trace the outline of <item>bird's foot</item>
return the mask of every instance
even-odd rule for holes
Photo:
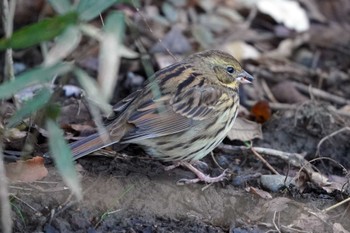
[[[187,162],[181,162],[180,165],[184,166],[196,174],[197,178],[191,179],[181,179],[176,183],[179,185],[191,184],[196,183],[202,181],[206,183],[214,183],[222,181],[226,179],[227,179],[229,174],[227,173],[228,169],[225,169],[221,175],[214,177],[210,177],[210,176],[205,174],[199,170],[189,163]]]

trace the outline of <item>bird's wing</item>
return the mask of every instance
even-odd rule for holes
[[[209,86],[198,86],[196,85],[184,90],[174,92],[176,93],[164,95],[159,98],[144,98],[146,101],[138,102],[137,108],[134,108],[128,118],[127,122],[133,126],[123,137],[120,141],[129,143],[152,138],[169,135],[181,132],[189,129],[203,120],[214,117],[217,113],[217,106],[222,100],[222,90]]]
[[[202,120],[214,117],[218,114],[218,111],[222,103],[229,101],[230,97],[219,88],[215,88],[214,86],[193,86],[187,90],[182,92],[177,93],[172,100],[172,108],[174,112],[188,118],[195,120]]]

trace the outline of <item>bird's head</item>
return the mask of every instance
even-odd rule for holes
[[[192,59],[196,60],[199,65],[198,69],[203,69],[202,71],[206,72],[213,73],[213,75],[209,75],[209,77],[213,82],[218,83],[218,82],[222,85],[233,89],[237,89],[240,83],[250,83],[254,80],[253,76],[246,72],[235,58],[229,54],[218,50],[209,50],[193,55]]]

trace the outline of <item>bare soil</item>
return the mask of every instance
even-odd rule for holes
[[[241,183],[239,187],[235,186],[234,178],[260,173],[265,174],[270,173],[252,154],[223,154],[219,149],[215,150],[215,156],[219,162],[233,171],[232,179],[207,187],[203,184],[179,186],[175,183],[182,178],[190,178],[194,175],[180,167],[170,171],[163,170],[167,165],[148,157],[143,151],[131,145],[113,158],[108,158],[101,156],[92,156],[79,160],[76,166],[80,173],[83,185],[84,200],[80,202],[75,201],[66,188],[59,175],[53,166],[49,165],[49,175],[41,182],[15,184],[11,186],[11,192],[17,197],[11,201],[14,208],[15,232],[193,232],[264,232],[273,228],[273,222],[277,221],[275,215],[277,211],[279,224],[287,226],[295,222],[303,215],[310,216],[309,211],[318,211],[337,202],[339,196],[335,193],[329,194],[319,189],[311,189],[303,193],[290,189],[285,189],[278,193],[271,194],[274,198],[267,200],[244,190],[248,186],[260,187],[259,179],[255,178]],[[311,103],[301,106],[298,110],[281,112],[263,126],[264,139],[255,141],[256,145],[294,152],[305,151],[311,158],[321,138],[339,128],[336,118],[328,112],[323,104]],[[334,160],[347,162],[350,155],[346,136],[339,135],[325,144],[321,154],[329,154]],[[337,222],[350,230],[349,213],[343,206],[332,212],[332,216],[343,215]],[[221,171],[208,155],[205,160],[208,164],[207,172],[215,175]],[[271,157],[268,161],[282,171],[287,165]],[[328,163],[329,173],[339,173],[340,169],[334,163]],[[332,232],[333,223],[325,222],[320,227],[326,232]],[[320,162],[318,168],[325,170]]]

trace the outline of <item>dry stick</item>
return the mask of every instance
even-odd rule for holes
[[[350,197],[348,197],[348,198],[338,203],[323,210],[321,211],[325,213],[342,205],[350,201]]]
[[[285,161],[287,161],[292,165],[297,167],[301,167],[305,165],[305,164],[309,164],[304,158],[303,154],[285,152],[273,149],[258,147],[251,147],[257,152],[263,154],[265,154],[277,157]],[[242,151],[248,150],[250,149],[244,146],[243,146],[222,145],[218,148],[226,150],[235,151],[239,150]]]
[[[269,102],[269,105],[272,110],[290,110],[297,109],[300,104],[291,104],[279,103]],[[346,111],[334,109],[333,107],[329,106],[328,109],[330,111],[341,116],[348,117],[350,117],[350,113]],[[257,103],[256,102],[256,101],[247,100],[245,103],[246,103],[246,105],[250,107]]]
[[[316,156],[319,156],[320,154],[320,148],[321,146],[324,142],[332,137],[333,137],[338,134],[343,132],[344,131],[350,131],[350,127],[346,127],[342,128],[328,135],[321,139],[317,146]]]
[[[265,154],[266,154],[277,157],[283,160],[288,161],[293,165],[299,167],[309,163],[304,159],[304,157],[302,154],[285,152],[273,149],[258,147],[254,147],[254,150],[260,153]]]
[[[255,156],[259,158],[274,174],[279,175],[280,175],[278,171],[273,168],[261,155],[255,150],[256,149],[252,147],[251,150]]]
[[[276,218],[277,211],[274,211],[273,220],[273,224],[275,228],[277,231],[277,232],[281,233],[281,232],[278,226],[277,227]]]
[[[42,216],[42,213],[28,203],[23,200],[15,195],[12,195],[12,197],[21,202],[30,208],[35,214],[35,215],[40,216]]]
[[[274,103],[277,103],[278,102],[274,96],[271,90],[267,84],[267,83],[265,79],[261,79],[261,81],[262,87],[265,92],[265,93],[270,100],[271,101]]]
[[[281,225],[281,228],[283,228],[287,230],[282,232],[293,232],[306,233],[310,233],[310,231],[306,231],[295,228],[289,226]]]
[[[306,85],[301,83],[293,82],[293,85],[301,91],[305,93],[309,93],[317,97],[333,102],[337,104],[343,105],[350,104],[350,100],[344,98],[339,96],[334,95],[320,89],[309,86]]]
[[[224,144],[223,144],[218,147],[218,148],[222,150],[233,151],[240,151],[251,150],[257,158],[258,157],[273,173],[278,174],[279,174],[262,156],[258,153],[261,153],[260,149],[257,147],[253,147],[239,146],[235,146]]]

